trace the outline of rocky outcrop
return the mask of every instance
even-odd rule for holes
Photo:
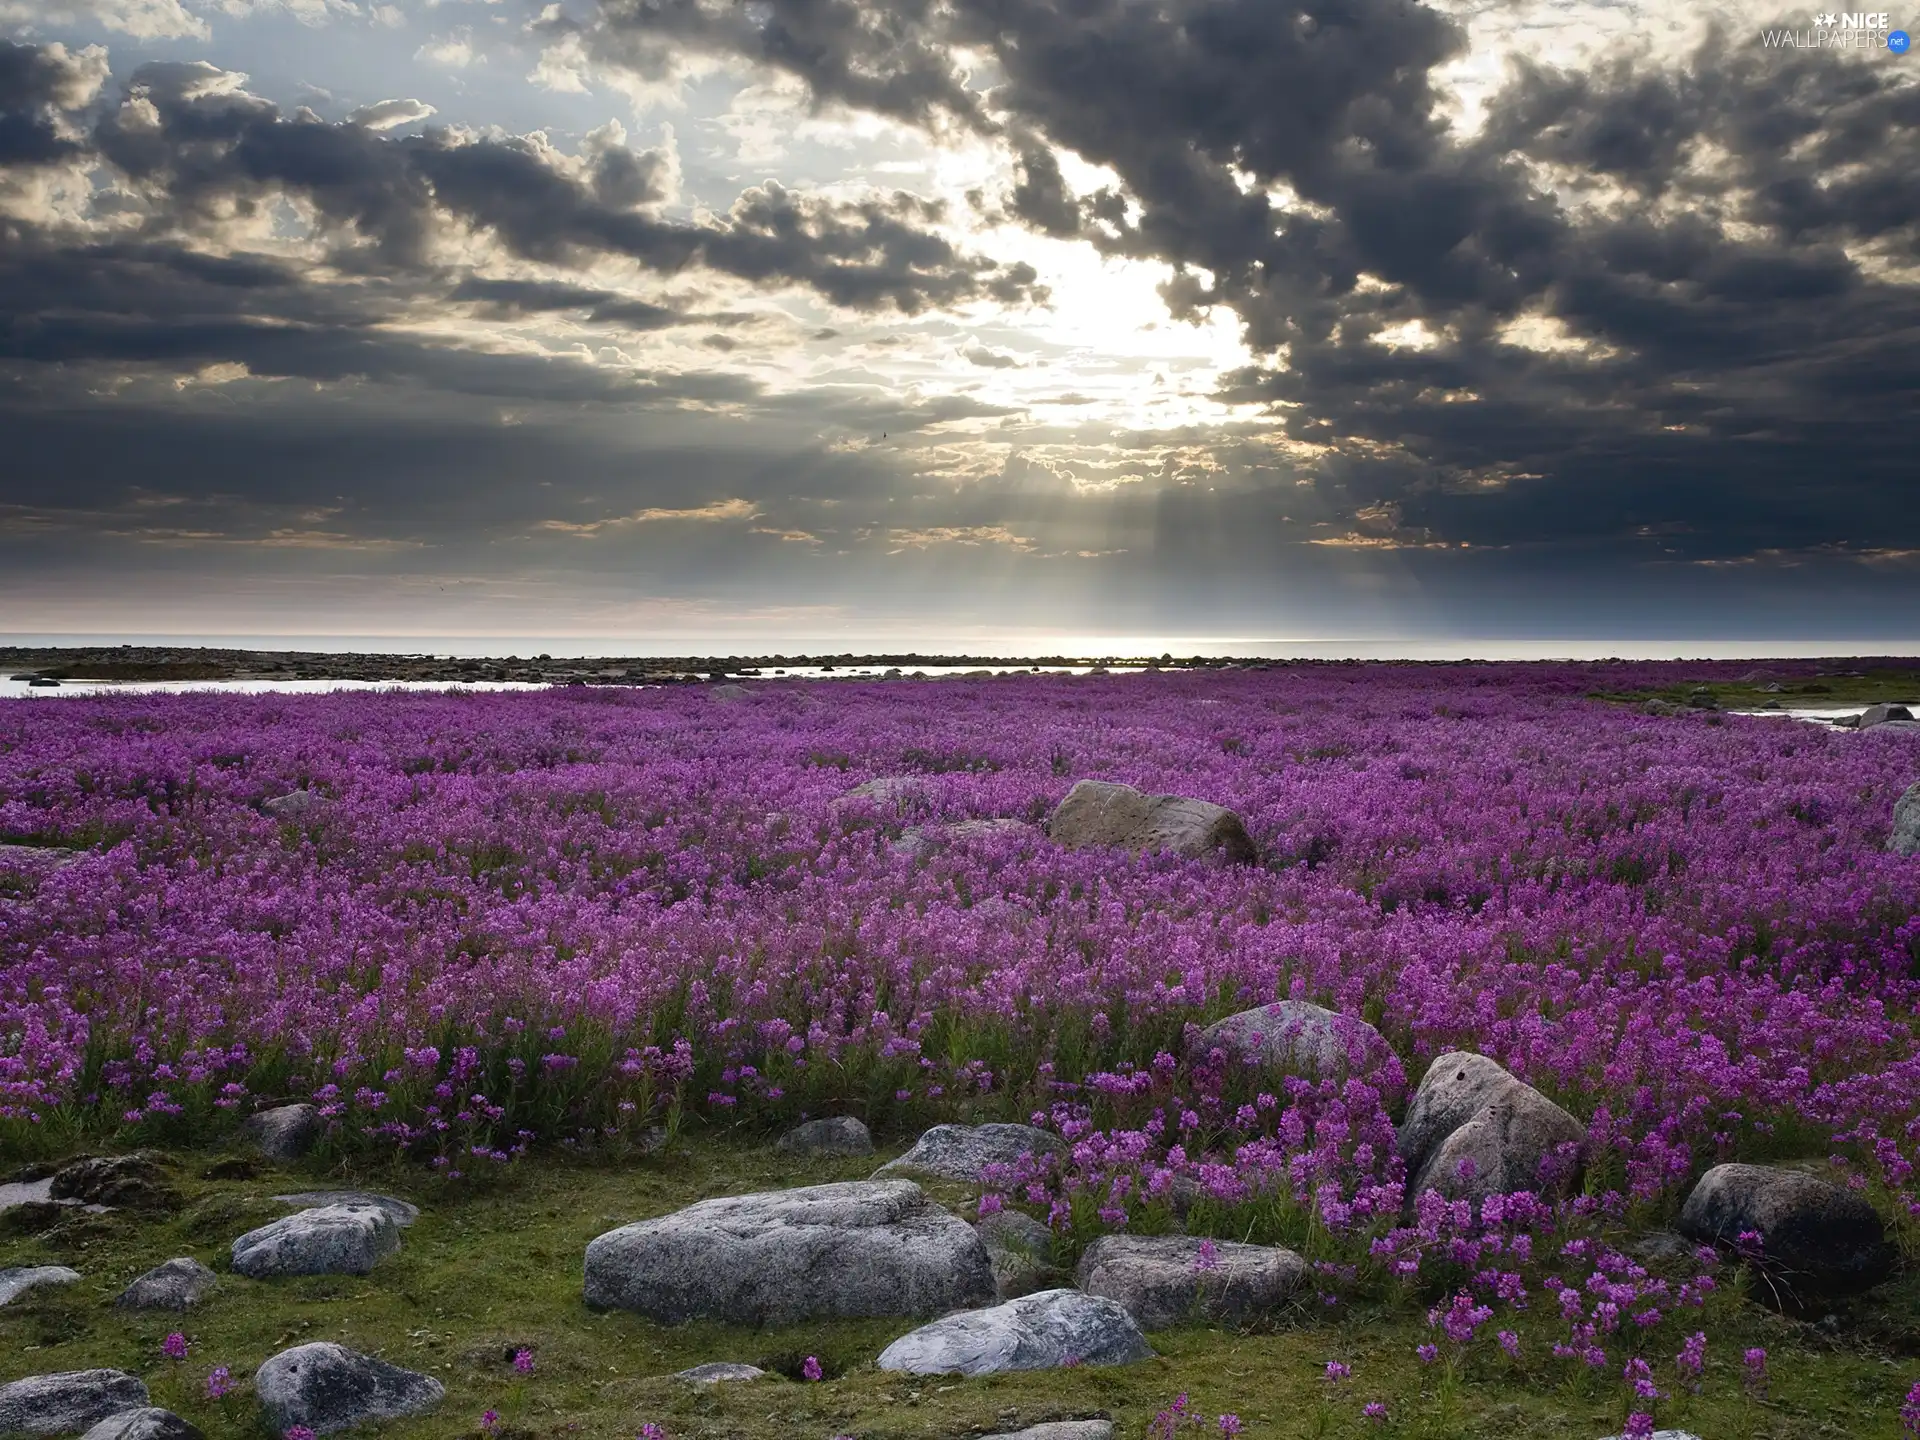
[[[401,1249],[399,1228],[385,1211],[374,1206],[336,1205],[302,1211],[249,1232],[232,1242],[232,1270],[255,1279],[279,1276],[370,1273],[380,1259]]]
[[[218,1279],[213,1271],[193,1258],[183,1257],[170,1260],[146,1272],[131,1282],[114,1302],[121,1309],[160,1309],[183,1311],[197,1304],[218,1287]]]
[[[1192,858],[1217,858],[1236,863],[1255,863],[1259,856],[1241,820],[1233,811],[1209,802],[1177,796],[1145,793],[1126,785],[1083,779],[1075,784],[1052,815],[1047,828],[1052,841],[1066,848],[1114,847],[1140,853],[1165,852]]]
[[[1453,1198],[1481,1201],[1488,1196],[1522,1190],[1554,1196],[1565,1193],[1578,1177],[1585,1130],[1575,1118],[1488,1058],[1469,1052],[1452,1052],[1435,1059],[1412,1098],[1397,1137],[1397,1150],[1407,1169],[1409,1201],[1429,1188]]]
[[[783,1134],[775,1144],[776,1151],[789,1155],[832,1157],[857,1157],[870,1155],[875,1151],[871,1135],[865,1124],[855,1117],[839,1116],[819,1119],[805,1123]]]
[[[1074,1365],[1116,1365],[1152,1358],[1154,1353],[1130,1315],[1114,1301],[1064,1288],[1024,1296],[994,1307],[948,1315],[891,1343],[875,1362],[880,1370],[912,1374],[954,1374],[973,1376]]]
[[[1260,1066],[1278,1075],[1297,1075],[1312,1079],[1370,1073],[1394,1053],[1374,1027],[1356,1017],[1339,1014],[1309,1002],[1289,999],[1228,1016],[1202,1032],[1199,1050],[1223,1049],[1243,1062]]]
[[[1307,1279],[1308,1268],[1302,1257],[1284,1248],[1175,1236],[1148,1237],[1118,1234],[1099,1237],[1084,1253],[1075,1278],[1080,1290],[1120,1302],[1146,1331],[1192,1322],[1238,1324],[1273,1314],[1285,1306]]]
[[[910,1151],[876,1170],[873,1179],[894,1175],[921,1176],[973,1184],[981,1183],[987,1166],[1015,1166],[1027,1157],[1065,1156],[1070,1149],[1059,1135],[1028,1125],[991,1123],[978,1126],[941,1124],[923,1133]]]
[[[1799,1171],[1767,1166],[1734,1163],[1714,1166],[1698,1181],[1683,1207],[1678,1228],[1689,1239],[1726,1246],[1747,1255],[1765,1272],[1775,1288],[1794,1298],[1852,1293],[1876,1285],[1890,1276],[1896,1259],[1879,1214],[1863,1196]],[[1758,1242],[1741,1240],[1742,1235],[1758,1235]]]
[[[915,1317],[982,1303],[994,1297],[988,1257],[973,1229],[932,1202],[915,1183],[897,1180],[838,1183],[704,1201],[669,1215],[616,1229],[590,1242],[585,1259],[585,1297],[590,1306],[631,1310],[666,1324],[707,1318],[738,1325],[781,1325],[826,1318]]]
[[[112,1415],[147,1406],[150,1398],[146,1386],[134,1376],[109,1368],[31,1376],[0,1387],[0,1436],[51,1436],[82,1432]]]
[[[80,1158],[62,1167],[51,1179],[50,1195],[53,1200],[118,1208],[168,1209],[178,1204],[179,1197],[168,1183],[166,1175],[153,1156],[138,1152],[121,1156]]]
[[[254,1394],[274,1432],[283,1434],[290,1426],[305,1426],[321,1436],[373,1421],[404,1418],[429,1413],[444,1399],[444,1386],[437,1380],[330,1342],[313,1342],[279,1352],[260,1366],[253,1379]]]

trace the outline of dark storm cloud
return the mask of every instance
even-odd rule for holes
[[[23,45],[0,39],[0,168],[39,166],[74,157],[84,149],[60,124],[60,114],[87,104],[105,73],[95,54],[70,55],[64,47]]]

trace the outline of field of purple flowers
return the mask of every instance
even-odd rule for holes
[[[1919,1208],[1920,1074],[1913,1020],[1920,963],[1920,864],[1884,849],[1892,803],[1920,774],[1920,736],[1840,733],[1783,718],[1654,718],[1588,695],[1673,680],[1650,666],[1317,667],[1255,673],[762,686],[730,700],[701,687],[505,695],[142,696],[15,703],[0,709],[0,841],[76,852],[0,861],[0,1152],[57,1153],[86,1138],[179,1145],[220,1139],[258,1106],[311,1097],[330,1121],[323,1155],[407,1160],[473,1184],[544,1145],[615,1157],[649,1147],[654,1127],[763,1135],[815,1114],[856,1112],[884,1136],[909,1136],[936,1120],[1032,1119],[1072,1140],[1071,1158],[1007,1176],[982,1204],[1025,1207],[1068,1236],[1167,1226],[1177,1196],[1189,1231],[1294,1244],[1315,1261],[1328,1301],[1396,1283],[1432,1300],[1433,1358],[1461,1351],[1510,1310],[1558,1310],[1558,1355],[1602,1369],[1616,1330],[1679,1345],[1669,1386],[1699,1375],[1698,1313],[1718,1283],[1709,1253],[1652,1272],[1601,1239],[1603,1228],[1665,1221],[1703,1169],[1723,1159],[1816,1159],[1872,1197],[1903,1236]],[[1451,1048],[1491,1055],[1588,1124],[1585,1190],[1571,1205],[1403,1203],[1392,1121],[1430,1059]],[[1038,827],[1077,778],[1207,798],[1238,811],[1262,854],[1254,867],[1056,848]],[[1394,1048],[1340,1079],[1271,1081],[1193,1046],[1194,1026],[1288,995],[1367,1018]],[[991,816],[1037,826],[902,845],[902,827]],[[908,774],[922,783],[904,803],[845,800],[862,780]],[[262,805],[300,789],[317,802],[278,818]]]

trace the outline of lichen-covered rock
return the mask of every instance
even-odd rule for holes
[[[401,1228],[411,1227],[418,1219],[421,1212],[416,1206],[402,1199],[388,1195],[358,1190],[323,1190],[295,1192],[275,1195],[274,1200],[281,1204],[304,1209],[338,1206],[357,1206],[378,1208],[383,1211]]]
[[[907,1334],[886,1347],[876,1362],[880,1370],[912,1374],[955,1374],[973,1376],[1074,1365],[1116,1365],[1152,1358],[1154,1353],[1128,1312],[1114,1301],[1066,1288],[1033,1293],[990,1308],[953,1313]]]
[[[204,1440],[203,1432],[180,1416],[162,1408],[149,1406],[120,1412],[100,1421],[85,1433],[81,1440]]]
[[[1409,1201],[1429,1188],[1456,1199],[1478,1200],[1523,1189],[1549,1196],[1564,1194],[1578,1176],[1586,1131],[1575,1118],[1488,1058],[1469,1052],[1452,1052],[1435,1059],[1412,1098],[1397,1137],[1397,1151],[1407,1167]]]
[[[380,1259],[401,1249],[400,1229],[384,1210],[371,1206],[336,1205],[301,1211],[240,1236],[232,1244],[232,1269],[251,1279],[295,1275],[368,1274]]]
[[[1088,1420],[1044,1422],[1015,1432],[1007,1432],[985,1437],[984,1440],[1113,1440],[1115,1429],[1112,1421],[1100,1419]]]
[[[300,1424],[322,1436],[371,1421],[395,1419],[429,1413],[444,1399],[444,1388],[440,1381],[330,1342],[313,1342],[282,1351],[261,1364],[252,1381],[258,1403],[276,1434]]]
[[[1202,1031],[1200,1051],[1220,1048],[1246,1063],[1262,1066],[1280,1075],[1295,1075],[1318,1079],[1370,1073],[1393,1056],[1391,1048],[1375,1028],[1359,1018],[1334,1012],[1309,1002],[1289,999],[1230,1015]]]
[[[1233,811],[1209,802],[1177,796],[1145,793],[1126,785],[1083,779],[1075,784],[1052,815],[1047,828],[1052,841],[1066,848],[1119,847],[1138,853],[1167,852],[1191,858],[1217,857],[1235,863],[1255,863],[1259,856],[1241,820]]]
[[[764,1378],[767,1372],[752,1365],[735,1362],[711,1362],[675,1373],[672,1378],[686,1383],[704,1385],[747,1382]]]
[[[243,1127],[243,1133],[265,1157],[284,1163],[299,1159],[310,1150],[321,1134],[322,1126],[317,1107],[308,1103],[296,1103],[261,1111],[250,1117]]]
[[[1892,827],[1887,844],[1889,849],[1898,854],[1910,856],[1920,851],[1920,783],[1907,788],[1895,804]]]
[[[116,1300],[116,1307],[124,1309],[163,1309],[181,1311],[193,1307],[218,1287],[215,1272],[191,1257],[180,1257],[168,1261],[144,1273],[129,1284]]]
[[[64,1166],[52,1176],[50,1194],[53,1200],[120,1208],[167,1209],[177,1204],[179,1198],[168,1182],[164,1171],[152,1156],[137,1152],[128,1155],[82,1158]]]
[[[782,1135],[774,1146],[779,1153],[809,1156],[853,1157],[871,1155],[875,1149],[868,1127],[856,1117],[838,1116],[819,1119],[805,1123]]]
[[[1863,1196],[1799,1171],[1761,1165],[1723,1164],[1706,1171],[1685,1202],[1678,1225],[1690,1239],[1747,1250],[1779,1290],[1796,1297],[1852,1293],[1884,1281],[1892,1271],[1896,1255],[1887,1242],[1881,1217]],[[1749,1232],[1761,1236],[1757,1249],[1740,1241]]]
[[[1285,1248],[1176,1236],[1107,1235],[1096,1240],[1084,1253],[1075,1277],[1079,1288],[1089,1294],[1104,1296],[1122,1304],[1144,1330],[1155,1330],[1189,1322],[1241,1323],[1274,1313],[1288,1303],[1308,1277],[1303,1258]]]
[[[80,1281],[82,1277],[79,1272],[63,1266],[29,1266],[0,1269],[0,1306],[5,1306],[20,1296],[38,1288],[69,1285]]]
[[[973,1184],[981,1183],[987,1166],[1015,1166],[1028,1157],[1065,1156],[1070,1148],[1059,1135],[1029,1125],[991,1123],[978,1126],[940,1124],[924,1132],[910,1151],[876,1170],[874,1179],[892,1175],[924,1176]]]
[[[30,1376],[0,1387],[0,1436],[51,1436],[82,1432],[107,1417],[149,1404],[148,1388],[134,1376],[110,1368]]]
[[[970,1226],[934,1204],[913,1182],[864,1180],[703,1201],[674,1213],[607,1232],[588,1244],[585,1263],[585,1299],[594,1307],[629,1309],[669,1325],[702,1318],[753,1326],[791,1324],[815,1319],[921,1316],[985,1302],[994,1296],[987,1253]]]

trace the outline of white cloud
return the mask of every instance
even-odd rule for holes
[[[0,23],[29,30],[59,26],[92,24],[142,40],[181,38],[209,39],[211,32],[204,21],[187,10],[178,0],[48,0],[0,0]]]
[[[348,121],[374,131],[385,131],[421,121],[436,113],[435,106],[408,97],[385,100],[357,108],[348,115]]]
[[[451,68],[465,68],[477,62],[484,63],[484,57],[477,54],[469,27],[457,27],[448,35],[422,45],[415,53],[415,59]]]

